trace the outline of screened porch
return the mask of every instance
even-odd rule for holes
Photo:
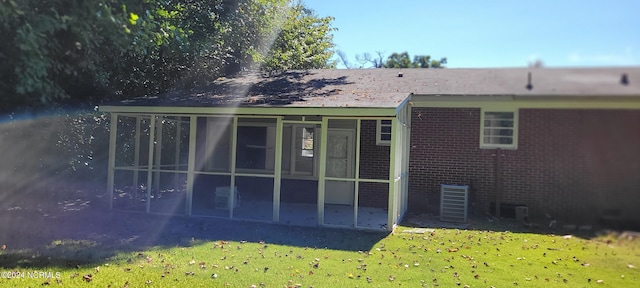
[[[305,226],[347,227],[365,229],[392,230],[406,211],[408,178],[409,108],[403,106],[384,116],[366,115],[351,116],[314,114],[276,115],[256,113],[229,114],[215,113],[170,113],[157,108],[152,111],[119,111],[117,106],[103,108],[111,113],[110,150],[108,183],[109,205],[114,209],[138,212],[237,219]]]

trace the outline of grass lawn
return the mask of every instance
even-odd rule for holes
[[[640,241],[612,234],[590,238],[537,233],[514,232],[484,229],[462,230],[437,228],[424,230],[424,234],[403,232],[413,227],[399,227],[391,234],[328,229],[290,227],[275,225],[233,222],[234,230],[225,238],[225,231],[216,231],[213,237],[205,231],[185,241],[127,249],[125,244],[106,247],[102,244],[89,240],[56,240],[37,252],[29,249],[4,250],[0,256],[3,274],[0,287],[33,287],[44,285],[59,287],[374,287],[516,287],[637,287],[640,279],[640,250]]]

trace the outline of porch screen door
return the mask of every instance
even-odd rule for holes
[[[333,130],[329,129],[327,137],[327,143],[326,176],[334,178],[354,178],[354,165],[353,161],[354,149],[354,130]],[[354,187],[353,182],[339,181],[327,181],[325,188],[325,204],[334,204],[353,205],[354,195]]]

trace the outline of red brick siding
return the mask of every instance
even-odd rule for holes
[[[388,208],[388,191],[389,187],[387,183],[375,183],[359,182],[358,199],[358,206],[369,207],[384,208]]]
[[[389,176],[390,146],[380,146],[376,145],[376,138],[377,120],[363,120],[361,124],[360,149],[360,164],[359,166],[361,179],[388,179]],[[388,184],[368,183],[360,183],[359,188],[359,205],[362,206],[383,208],[388,206]]]
[[[389,176],[390,146],[380,146],[376,145],[376,130],[377,121],[373,120],[362,120],[361,125],[360,152],[360,178],[367,179],[388,179]]]
[[[417,108],[412,111],[411,141],[409,171],[409,209],[418,212],[429,211],[433,213],[438,213],[440,184],[470,185],[470,199],[474,206],[488,203],[487,193],[494,190],[494,164],[492,155],[493,151],[479,149],[479,133],[480,109],[435,109]]]
[[[502,202],[528,205],[531,217],[540,218],[547,213],[559,220],[591,222],[602,209],[615,207],[623,210],[627,217],[640,219],[640,213],[634,209],[640,201],[640,111],[566,110],[520,109],[519,114],[519,137],[517,150],[500,150],[500,190]],[[412,130],[409,193],[410,191],[410,210],[438,212],[439,199],[439,185],[444,183],[470,185],[472,207],[488,212],[489,203],[495,201],[496,149],[479,149],[480,109],[440,108],[418,108],[412,110]]]

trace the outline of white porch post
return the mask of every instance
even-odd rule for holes
[[[236,155],[237,151],[237,139],[238,117],[234,115],[233,120],[232,131],[231,135],[232,137],[230,145],[231,145],[231,162],[230,160],[231,167],[230,172],[231,170],[230,189],[229,195],[230,201],[229,218],[233,218],[233,214],[235,205],[235,181],[236,163],[237,159]]]
[[[175,164],[174,170],[176,171],[180,171],[180,157],[181,137],[182,117],[177,117],[176,126],[175,147],[174,166]],[[180,176],[179,178],[180,173],[176,172],[174,174],[174,185],[178,185],[178,184],[182,185],[179,182]]]
[[[196,135],[197,131],[197,116],[190,116],[189,148],[188,151],[188,159],[186,197],[185,205],[186,203],[185,212],[186,215],[192,215],[193,188],[195,180],[196,144],[197,139]]]
[[[356,149],[355,160],[355,177],[354,186],[355,184],[354,191],[354,212],[353,219],[354,227],[358,228],[358,221],[359,193],[360,161],[360,152],[361,130],[361,119],[357,119],[356,122],[357,123],[356,128],[356,136],[355,145]]]
[[[280,198],[281,179],[282,155],[282,148],[283,121],[282,117],[278,117],[276,125],[276,133],[275,154],[273,192],[273,211],[272,222],[279,222]]]
[[[159,194],[160,182],[160,172],[158,171],[162,169],[161,162],[163,161],[161,160],[162,156],[163,128],[164,123],[163,122],[162,117],[158,117],[155,122],[156,126],[157,126],[156,131],[157,136],[156,144],[154,166],[157,171],[154,174],[154,191]]]
[[[107,194],[109,198],[109,209],[113,209],[113,199],[114,185],[115,163],[116,142],[117,136],[117,124],[118,114],[112,112],[110,120],[110,129],[108,165]]]
[[[321,126],[320,157],[319,169],[318,178],[318,198],[317,202],[318,216],[318,225],[324,225],[324,213],[325,191],[326,162],[327,145],[328,121],[328,117],[323,117]]]
[[[411,106],[407,104],[405,107],[404,115],[405,115],[404,139],[404,143],[402,148],[403,154],[403,171],[404,175],[403,190],[403,201],[404,209],[403,214],[405,214],[408,209],[409,187],[409,168],[410,154],[411,144],[410,140],[411,130]]]
[[[391,131],[390,152],[389,173],[388,212],[388,217],[387,230],[392,232],[395,221],[395,216],[397,212],[396,205],[396,184],[395,180],[396,168],[396,155],[395,151],[397,147],[397,123],[397,119],[395,118],[391,120]]]
[[[139,185],[139,170],[140,162],[139,164],[140,158],[140,144],[141,138],[140,134],[141,126],[141,117],[139,116],[135,116],[136,120],[135,134],[134,155],[134,173],[133,171],[134,177],[133,182],[135,190],[136,189],[138,189]]]
[[[156,115],[150,115],[150,135],[148,149],[147,177],[146,205],[146,213],[150,212],[151,193],[153,176],[152,170],[153,166],[154,154],[155,127],[155,121]]]

